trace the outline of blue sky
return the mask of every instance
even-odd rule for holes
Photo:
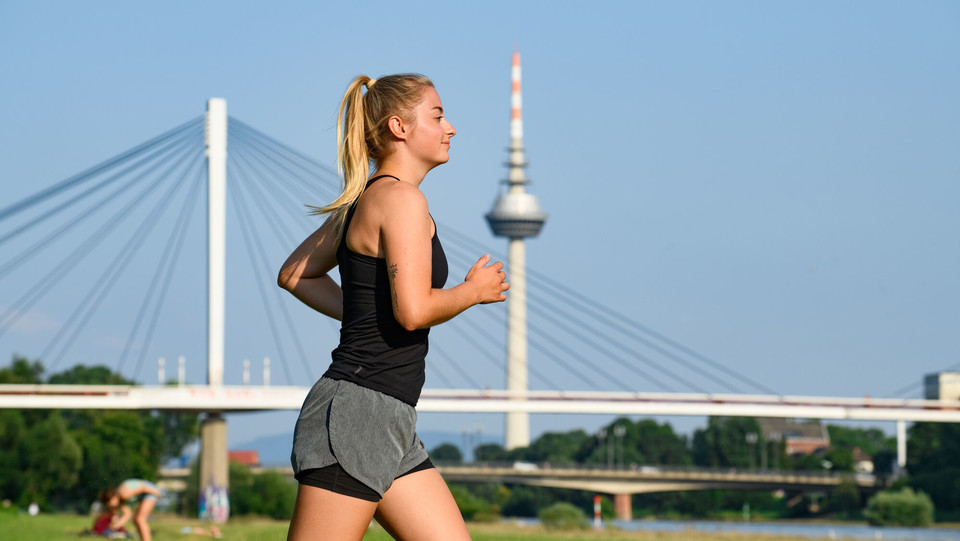
[[[457,132],[449,163],[431,173],[423,186],[436,219],[502,254],[506,242],[491,236],[482,218],[498,193],[508,141],[510,55],[516,43],[523,55],[525,140],[532,189],[550,217],[541,235],[527,244],[530,267],[786,395],[883,396],[960,361],[960,241],[960,105],[960,5],[954,2],[488,2],[465,5],[416,2],[281,2],[123,3],[0,1],[0,202],[10,204],[203,113],[208,97],[226,97],[231,115],[324,163],[333,164],[336,106],[351,77],[416,70],[433,78]],[[182,264],[147,358],[188,356],[190,380],[203,379],[203,261],[195,257]],[[239,359],[277,355],[235,234],[231,232],[226,381],[239,382]],[[35,355],[103,268],[80,265],[19,325],[0,337],[0,355]],[[70,350],[70,361],[113,365],[139,296],[135,277],[103,308]],[[501,386],[504,378],[441,326],[433,340],[482,385]],[[321,372],[336,336],[330,325],[293,306],[297,327]],[[232,422],[231,440],[285,430],[294,414],[249,415]],[[0,307],[8,306],[39,272],[67,250],[58,248],[0,285]],[[459,431],[465,423],[499,433],[498,417],[462,417],[424,414],[421,426]],[[535,417],[534,430],[592,427],[608,419]],[[530,356],[568,388],[577,388],[576,377]],[[277,268],[289,246],[273,246],[271,268]],[[297,363],[291,371],[296,384],[310,384]],[[146,240],[154,254],[163,248],[160,236]],[[153,365],[132,376],[152,381]],[[197,228],[194,249],[203,246],[202,231]],[[451,280],[466,272],[454,264]]]

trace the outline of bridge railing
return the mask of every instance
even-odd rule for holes
[[[870,473],[848,472],[829,470],[798,470],[725,467],[707,467],[687,465],[662,465],[640,464],[614,465],[595,463],[571,463],[512,461],[484,461],[464,462],[433,460],[434,465],[440,467],[487,468],[496,469],[510,469],[519,471],[581,470],[585,471],[659,474],[672,473],[689,474],[693,473],[714,474],[744,474],[775,477],[794,476],[832,478],[854,477],[863,480],[875,480],[875,475]]]

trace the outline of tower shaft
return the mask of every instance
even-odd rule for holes
[[[525,241],[521,238],[514,238],[509,241],[510,300],[508,304],[507,359],[507,389],[512,392],[523,393],[528,391],[526,290],[525,253]],[[530,445],[529,413],[523,412],[510,412],[506,414],[505,439],[505,449],[511,449]]]

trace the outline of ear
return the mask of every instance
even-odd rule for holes
[[[398,139],[403,140],[407,138],[408,127],[401,117],[393,114],[388,120],[388,127],[393,136]]]

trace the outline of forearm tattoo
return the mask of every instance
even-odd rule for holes
[[[398,269],[397,264],[391,264],[389,268],[390,277],[394,279],[395,279],[397,272]]]

